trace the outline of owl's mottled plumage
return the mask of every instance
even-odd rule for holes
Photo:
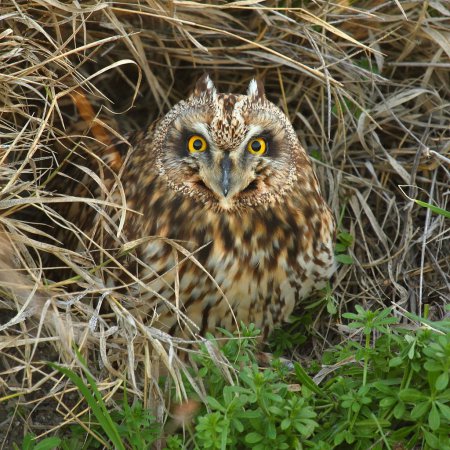
[[[289,121],[279,108],[265,98],[262,85],[252,80],[246,95],[219,94],[207,76],[200,79],[191,97],[175,105],[169,113],[147,132],[142,134],[122,156],[114,152],[105,157],[111,166],[117,166],[129,209],[137,212],[128,212],[123,232],[128,241],[150,236],[172,239],[189,252],[176,251],[165,239],[151,239],[139,246],[139,257],[145,263],[136,272],[149,289],[136,289],[135,294],[146,306],[153,325],[176,335],[192,337],[186,323],[194,333],[214,332],[217,326],[232,330],[241,322],[256,324],[266,335],[276,325],[287,319],[296,304],[316,289],[322,288],[333,272],[334,219],[321,194],[309,157],[301,146]],[[203,136],[207,143],[207,151],[191,154],[187,147],[188,139],[193,135]],[[252,154],[247,149],[248,141],[261,136],[267,144],[267,152],[260,156]],[[175,303],[186,316],[178,317],[170,308]]]

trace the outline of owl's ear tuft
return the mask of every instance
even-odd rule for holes
[[[265,92],[263,82],[259,79],[252,79],[249,84],[247,92],[247,94],[251,101],[258,102],[256,101],[261,101],[265,99]]]
[[[208,74],[205,74],[200,77],[197,82],[193,92],[192,97],[209,97],[214,98],[216,95],[216,90],[214,85]]]

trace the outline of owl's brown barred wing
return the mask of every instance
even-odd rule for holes
[[[141,130],[137,130],[129,132],[123,134],[123,138],[114,137],[109,145],[103,146],[99,149],[99,153],[108,166],[118,173],[122,167],[132,149],[137,146],[145,143],[146,139],[146,136],[151,136],[153,131],[156,126],[157,122],[154,122],[147,131]]]

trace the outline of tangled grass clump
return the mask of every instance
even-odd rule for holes
[[[360,336],[341,319],[358,304],[373,310],[391,308],[397,320],[410,321],[409,312],[430,321],[444,319],[449,298],[449,204],[450,120],[449,33],[450,11],[445,1],[423,2],[358,1],[214,2],[172,1],[74,2],[35,0],[0,3],[0,217],[1,221],[0,262],[0,435],[4,436],[3,448],[8,448],[29,432],[44,436],[74,422],[83,423],[85,407],[66,378],[45,363],[50,360],[70,367],[73,372],[86,377],[73,348],[78,347],[105,402],[114,405],[116,393],[124,391],[155,413],[155,421],[169,429],[171,413],[168,391],[175,389],[177,402],[196,396],[220,415],[220,409],[208,404],[205,380],[195,376],[173,350],[181,343],[146,324],[138,311],[132,315],[123,305],[134,299],[121,299],[106,286],[107,268],[93,266],[89,248],[80,254],[65,249],[58,230],[77,235],[80,230],[60,213],[59,205],[90,200],[56,193],[51,182],[62,163],[70,165],[73,152],[83,156],[92,151],[92,142],[105,145],[135,129],[142,129],[187,95],[199,74],[208,71],[221,91],[240,92],[255,75],[264,80],[268,98],[278,103],[291,120],[303,146],[313,156],[323,191],[340,227],[336,252],[341,264],[326,298],[305,306],[280,340],[292,344],[289,354],[297,360],[321,361],[324,351]],[[236,367],[226,365],[221,354],[206,342],[206,347],[229,384],[236,383]],[[443,444],[424,434],[431,449]],[[168,373],[166,385],[157,381]],[[14,268],[4,263],[13,256]],[[348,346],[341,356],[351,357]],[[59,282],[52,276],[60,270]]]

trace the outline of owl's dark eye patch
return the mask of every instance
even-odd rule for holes
[[[172,145],[180,157],[184,157],[196,155],[200,155],[207,158],[209,145],[207,139],[202,135],[196,131],[186,128],[185,128],[180,132],[178,134]]]
[[[256,136],[250,141],[253,143],[258,141],[258,139],[262,139],[265,143],[266,147],[264,154],[265,157],[275,158],[278,156],[279,152],[279,148],[272,132],[268,131],[266,131]]]

